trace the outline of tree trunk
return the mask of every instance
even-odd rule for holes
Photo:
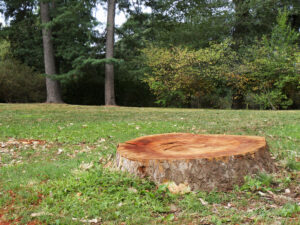
[[[166,182],[174,182],[178,185],[184,184],[188,185],[191,190],[200,190],[211,191],[215,189],[222,190],[227,190],[231,189],[236,185],[241,185],[244,181],[244,176],[264,172],[272,172],[276,170],[267,148],[265,138],[261,137],[225,135],[201,135],[181,133],[166,134],[147,136],[128,141],[119,145],[117,151],[117,165],[119,169],[132,173],[141,177],[148,177],[158,184]]]
[[[48,76],[46,77],[47,99],[46,103],[63,103],[61,96],[60,87],[59,81],[51,79],[51,75],[56,74],[53,46],[52,39],[51,28],[45,28],[45,26],[42,30],[43,38],[44,63],[45,65],[45,72]],[[50,22],[50,16],[49,3],[41,1],[40,7],[42,24],[46,24],[46,23]]]
[[[114,37],[115,17],[115,0],[108,0],[107,24],[107,28],[106,47],[106,59],[109,59],[114,57]],[[111,63],[106,63],[105,68],[105,105],[116,105],[115,99],[114,82],[114,65]]]

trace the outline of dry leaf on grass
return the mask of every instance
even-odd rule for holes
[[[55,154],[60,155],[63,151],[63,149],[58,149],[57,153]]]
[[[176,205],[172,204],[170,206],[170,212],[172,213],[176,212],[180,210]]]
[[[282,195],[278,195],[274,193],[273,192],[268,190],[267,193],[266,193],[259,191],[258,194],[263,197],[268,199],[272,199],[276,204],[281,205],[286,204],[288,202],[295,202],[295,199]],[[286,192],[291,192],[289,191],[291,190],[287,189],[288,191]]]
[[[113,162],[112,161],[108,161],[104,166],[104,168],[110,168],[113,164]]]
[[[100,143],[102,143],[106,141],[104,138],[102,138],[97,141]]]
[[[79,221],[83,223],[97,223],[101,221],[102,220],[98,218],[87,220],[88,219],[84,219],[72,218],[73,221]]]
[[[191,189],[188,184],[184,183],[180,183],[178,186],[175,182],[165,182],[167,183],[163,183],[168,186],[167,187],[171,193],[176,194],[183,194],[191,192]]]
[[[33,213],[29,216],[34,217],[36,217],[48,215],[52,215],[54,214],[43,212],[36,212],[38,213]]]
[[[127,192],[136,193],[138,192],[137,189],[131,187],[127,189],[129,191]]]
[[[207,202],[201,198],[199,198],[200,201],[202,205],[208,205],[208,202]]]
[[[93,167],[93,162],[89,163],[81,163],[79,167],[81,170],[87,170]]]

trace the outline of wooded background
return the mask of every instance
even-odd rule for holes
[[[110,0],[106,1],[96,0],[0,0],[0,9],[9,23],[5,26],[0,25],[0,102],[63,102],[73,104],[98,105],[155,106],[182,107],[277,109],[293,109],[300,108],[300,36],[300,2],[296,0],[194,0],[188,1],[164,0]],[[98,4],[102,4],[108,11],[106,29],[102,34],[96,27],[99,23],[94,16],[94,10]],[[115,14],[120,11],[124,11],[129,18],[121,27],[115,27],[114,20]],[[145,13],[145,7],[151,8],[151,13]]]

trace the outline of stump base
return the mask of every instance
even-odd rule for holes
[[[119,145],[117,151],[117,167],[123,171],[127,171],[140,177],[147,177],[159,184],[165,182],[172,181],[178,184],[183,183],[188,184],[192,190],[201,190],[210,191],[215,189],[222,190],[232,189],[235,185],[239,185],[243,183],[245,175],[256,174],[262,172],[272,172],[276,169],[270,156],[265,139],[262,137],[244,136],[224,135],[200,135],[181,133],[170,133],[143,137],[128,141]]]

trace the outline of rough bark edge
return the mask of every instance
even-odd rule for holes
[[[106,59],[109,59],[114,57],[114,39],[115,19],[115,7],[116,1],[114,0],[108,0],[107,3],[107,25],[106,32],[107,30],[106,41]],[[116,105],[115,97],[114,80],[114,65],[111,63],[106,63],[105,66],[105,105]]]
[[[61,96],[60,84],[59,81],[51,79],[51,75],[56,74],[56,71],[54,55],[54,51],[52,39],[52,35],[51,28],[46,28],[45,26],[42,30],[43,47],[44,59],[45,72],[48,76],[49,75],[46,79],[47,98],[46,103],[64,103]],[[48,2],[42,2],[41,0],[40,4],[40,8],[41,20],[42,24],[46,24],[51,21],[50,16],[50,7]],[[52,7],[54,7],[54,4],[52,4]]]
[[[260,149],[256,152],[251,154],[230,156],[222,159],[202,159],[180,160],[157,160],[135,161],[122,157],[117,151],[117,167],[121,170],[134,174],[140,177],[146,177],[158,184],[160,184],[171,180],[177,184],[183,183],[187,183],[192,190],[201,190],[205,191],[220,190],[224,191],[232,189],[236,185],[240,185],[244,183],[244,176],[248,175],[257,174],[261,172],[271,173],[276,171],[276,168],[267,148],[263,149]]]

